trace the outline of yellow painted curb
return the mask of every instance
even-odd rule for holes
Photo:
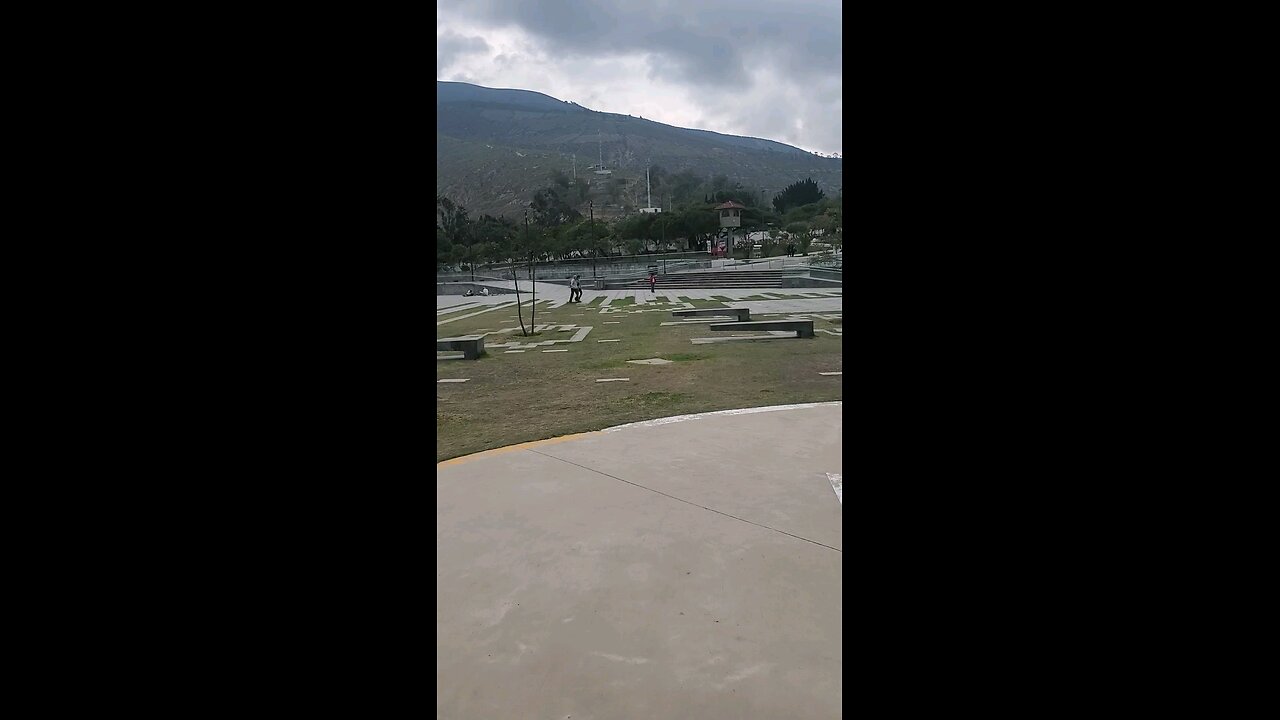
[[[514,451],[528,449],[539,446],[555,444],[571,440],[579,439],[595,435],[602,434],[602,431],[592,431],[583,433],[574,434],[541,440],[522,443],[484,451],[446,460],[437,464],[437,469],[444,467],[463,463],[472,460],[484,457],[497,455]]]

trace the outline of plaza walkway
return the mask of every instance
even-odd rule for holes
[[[488,451],[436,465],[437,718],[596,718],[803,719],[842,716],[842,507],[841,402],[716,412],[656,420]]]
[[[646,290],[583,290],[582,305],[586,311],[605,307],[622,298],[631,298],[638,305],[656,302],[680,302],[679,298],[702,299],[729,298],[725,305],[731,307],[745,307],[751,309],[753,314],[807,312],[837,312],[842,310],[842,291],[838,289],[793,288],[768,290],[750,289],[709,289],[665,290],[658,288],[656,294]],[[437,314],[461,312],[462,305],[476,313],[515,306],[516,296],[512,295],[482,296],[436,295]],[[538,283],[536,297],[540,307],[558,308],[566,304],[569,298],[569,288],[557,285]],[[528,292],[528,283],[521,282],[520,302],[526,306],[534,299]],[[514,283],[507,281],[486,281],[486,285],[512,288]],[[740,300],[747,297],[778,298],[774,300]],[[605,299],[594,307],[587,307],[596,298]],[[804,299],[793,299],[800,295]]]

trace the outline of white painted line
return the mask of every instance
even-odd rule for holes
[[[726,410],[703,413],[674,416],[626,424],[603,429],[601,432],[612,432],[624,429],[643,427],[651,427],[692,420],[725,415],[738,415],[822,407],[842,407],[842,401],[830,401],[832,402],[808,403]]]
[[[570,351],[566,349],[561,349],[559,350],[547,350],[541,351],[544,353],[566,353]]]
[[[618,342],[621,340],[619,339],[612,339],[610,340],[600,340],[597,342],[601,343]]]
[[[842,371],[837,371],[835,372],[821,372],[818,374],[825,376],[837,376],[842,375]]]
[[[594,382],[600,383],[605,382],[626,381],[629,381],[629,378],[608,378],[604,379],[598,379]]]
[[[437,383],[464,383],[470,380],[468,379],[440,379]]]
[[[524,353],[527,351],[523,350],[510,350],[503,353],[506,354],[513,354]]]
[[[826,473],[828,479],[840,503],[842,504],[842,475],[839,473]]]
[[[605,321],[604,324],[620,324],[620,321]]]

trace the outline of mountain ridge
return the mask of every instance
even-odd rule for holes
[[[575,200],[584,207],[588,200],[597,200],[597,209],[614,208],[621,212],[635,209],[637,189],[644,194],[644,168],[651,165],[669,174],[686,172],[707,180],[720,175],[743,192],[771,197],[791,183],[811,176],[829,195],[842,189],[842,160],[822,157],[777,141],[674,126],[634,116],[597,111],[530,90],[488,88],[468,83],[437,81],[437,193],[447,195],[480,213],[515,213],[527,204],[533,193],[553,182],[553,169],[572,176],[572,157],[577,153],[578,177],[589,189],[577,192]],[[604,177],[591,173],[602,157],[611,175]]]

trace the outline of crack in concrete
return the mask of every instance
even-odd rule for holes
[[[568,460],[531,449],[527,451],[566,463],[666,497],[718,514],[752,525],[801,540],[842,553],[842,550],[820,542],[771,527],[698,504],[658,490],[630,481],[609,474]]]

